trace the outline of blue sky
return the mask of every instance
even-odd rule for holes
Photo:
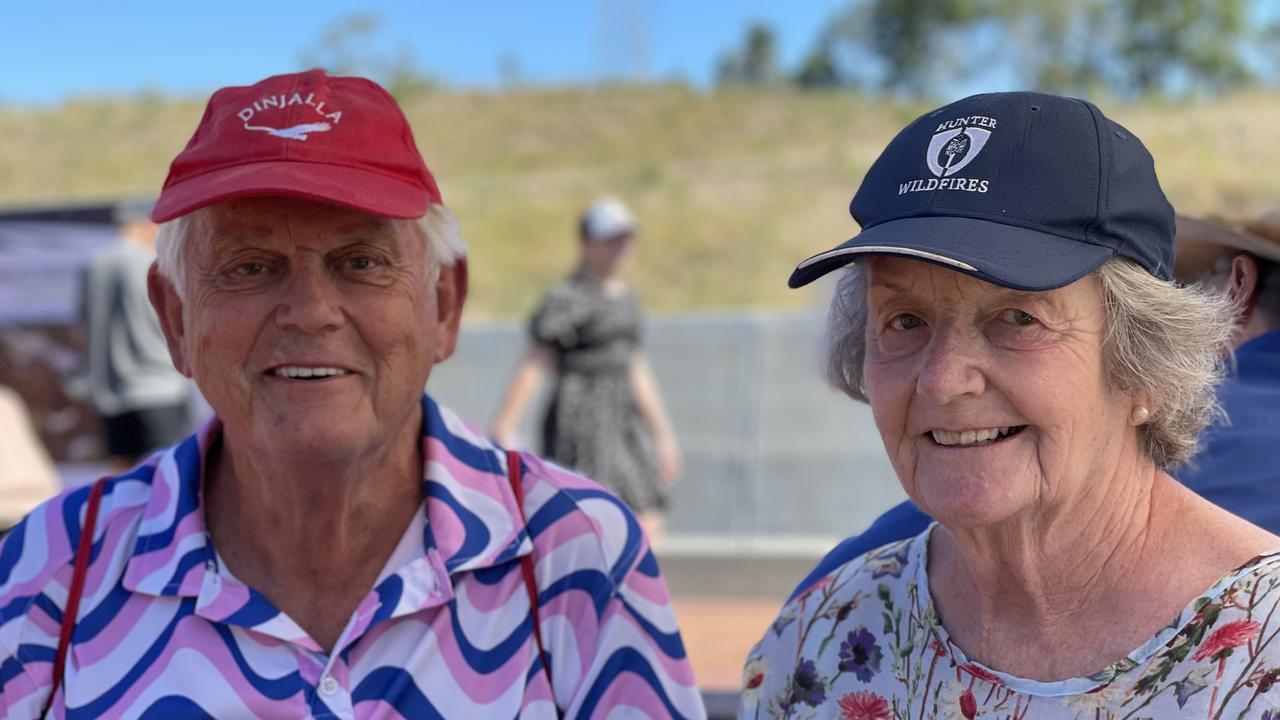
[[[698,85],[708,84],[720,53],[740,43],[749,22],[762,19],[776,29],[782,66],[793,67],[808,50],[824,23],[845,4],[845,0],[550,0],[535,2],[507,0],[427,0],[355,4],[278,0],[199,2],[178,1],[145,3],[17,2],[2,10],[0,29],[0,104],[52,104],[73,96],[125,94],[145,91],[202,96],[221,85],[250,83],[271,74],[299,69],[300,58],[336,21],[361,12],[375,13],[381,20],[376,53],[411,52],[416,64],[452,87],[496,87],[504,81],[503,67],[518,69],[519,78],[532,85],[588,82],[625,75],[647,79],[682,78]]]

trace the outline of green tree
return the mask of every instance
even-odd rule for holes
[[[826,89],[850,85],[851,81],[841,71],[835,56],[832,44],[828,38],[819,41],[802,62],[792,79],[795,84],[806,89]]]
[[[722,56],[717,69],[717,80],[719,84],[739,84],[760,86],[776,83],[780,77],[777,55],[775,33],[769,26],[762,23],[753,23],[748,27],[743,46]]]
[[[1069,2],[1054,0],[997,0],[987,9],[988,17],[1003,26],[1000,33],[1006,41],[1002,57],[1013,64],[1014,74],[1021,85],[1048,92],[1092,96],[1106,89],[1114,79],[1107,71],[1114,66],[1110,54],[1115,41],[1115,33],[1109,22],[1107,0],[1076,0]]]
[[[1238,86],[1252,78],[1241,56],[1241,48],[1250,3],[1245,0],[1115,0],[1116,23],[1125,31],[1116,52],[1124,64],[1126,89],[1140,95],[1156,92],[1199,92],[1223,90]]]
[[[1256,19],[1254,0],[852,0],[833,18],[793,77],[804,87],[821,87],[861,82],[890,94],[925,96],[956,87],[952,80],[980,80],[985,77],[1013,78],[1017,85],[1062,93],[1090,95],[1207,94],[1228,90],[1257,79],[1245,58],[1274,57],[1280,69],[1280,54],[1275,50],[1280,29],[1249,29],[1250,19]],[[1251,57],[1245,49],[1251,42],[1258,47]]]
[[[865,31],[868,35],[870,50],[884,62],[884,72],[880,82],[883,88],[918,95],[926,94],[933,89],[944,54],[944,37],[963,29],[985,16],[983,3],[978,0],[871,0],[867,6]]]
[[[820,36],[814,48],[792,78],[799,84],[808,87],[867,85],[888,93],[911,96],[928,95],[950,78],[956,63],[949,61],[958,38],[972,30],[983,17],[991,0],[854,0],[834,16]]]

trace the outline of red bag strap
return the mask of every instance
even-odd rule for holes
[[[85,516],[75,557],[74,571],[62,619],[59,640],[54,662],[50,693],[45,703],[41,716],[46,716],[51,708],[54,697],[62,685],[67,655],[70,647],[71,637],[77,621],[78,611],[91,555],[96,521],[101,500],[108,477],[103,477],[96,481],[91,488],[85,512]]]
[[[533,553],[520,557],[523,576],[530,603],[533,633],[548,680],[551,685],[551,667],[547,658],[541,632],[539,614],[538,593],[534,570]],[[522,468],[518,451],[507,450],[508,477],[522,522],[527,526],[521,482]]]

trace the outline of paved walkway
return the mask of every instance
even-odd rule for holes
[[[780,607],[780,602],[771,600],[731,600],[720,598],[685,598],[677,597],[673,601],[685,643],[699,686],[705,691],[738,691],[741,686],[741,672],[747,652],[760,638]]]
[[[796,584],[817,562],[817,557],[764,557],[676,555],[658,558],[668,583],[684,641],[700,687],[706,692],[737,692],[741,685],[741,674],[746,654],[761,637]]]

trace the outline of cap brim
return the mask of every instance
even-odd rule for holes
[[[1111,249],[1025,228],[972,218],[935,216],[906,218],[883,223],[870,228],[832,250],[814,256],[797,265],[788,282],[791,288],[801,287],[866,255],[891,255],[931,262],[1007,288],[1026,291],[1040,291],[1065,286],[1093,271],[1115,254]]]
[[[377,172],[350,167],[298,161],[271,161],[251,163],[219,169],[191,177],[163,190],[152,212],[153,222],[165,222],[218,202],[249,197],[274,196],[294,197],[343,206],[381,216],[396,218],[419,218],[426,214],[433,195],[426,189]]]

